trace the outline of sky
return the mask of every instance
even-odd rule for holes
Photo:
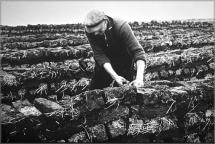
[[[74,1],[53,0],[46,1],[42,1],[38,0],[28,1],[20,0],[16,1],[8,0],[1,0],[1,25],[11,25],[9,26],[25,25],[32,24],[30,25],[41,24],[64,24],[79,23],[83,23],[85,15],[92,9],[98,9],[104,11],[108,15],[113,17],[117,17],[125,20],[129,22],[137,21],[139,22],[155,20],[161,21],[168,20],[166,21],[173,20],[196,19],[214,19],[214,0],[200,1],[136,1]]]

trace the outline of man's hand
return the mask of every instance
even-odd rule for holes
[[[121,76],[117,76],[115,79],[116,83],[120,86],[125,85],[123,84],[128,84],[129,82],[129,81],[125,79],[125,78]]]
[[[125,84],[128,84],[130,82],[123,77],[118,75],[113,69],[110,63],[106,63],[103,65],[104,69],[108,72],[106,73],[109,73],[113,80],[115,80],[118,85],[121,86]]]
[[[131,86],[132,85],[138,89],[139,88],[140,88],[144,86],[144,77],[143,79],[145,68],[145,62],[142,60],[137,60],[137,63],[136,61],[137,68],[136,79],[129,84]]]
[[[144,86],[144,84],[143,80],[136,79],[130,83],[129,86],[133,86],[137,88],[140,88]]]

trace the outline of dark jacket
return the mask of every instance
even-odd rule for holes
[[[110,17],[108,17],[109,22],[108,23],[108,27],[105,33],[105,36],[97,36],[90,34],[86,33],[87,36],[94,53],[94,58],[96,62],[101,67],[104,63],[109,62],[113,65],[117,65],[117,66],[121,67],[121,65],[129,65],[130,63],[140,59],[145,61],[144,52],[144,50],[135,37],[128,23],[122,20],[118,19],[114,19]]]

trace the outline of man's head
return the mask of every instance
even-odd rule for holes
[[[91,11],[87,14],[84,22],[86,31],[88,33],[96,35],[103,35],[105,31],[107,28],[107,17],[104,13],[104,12],[97,10],[93,10]]]

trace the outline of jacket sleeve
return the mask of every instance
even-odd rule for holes
[[[141,60],[145,61],[146,64],[146,62],[145,53],[142,47],[137,40],[131,28],[127,22],[124,22],[119,30],[120,36],[121,37],[123,42],[124,42],[129,53],[133,59],[134,61]]]
[[[91,36],[90,35],[86,33],[87,37],[92,49],[94,54],[94,58],[98,65],[102,67],[104,63],[109,62],[110,64],[110,61],[108,57],[107,57],[102,49],[102,47],[101,43],[97,40],[96,41],[95,37]]]

